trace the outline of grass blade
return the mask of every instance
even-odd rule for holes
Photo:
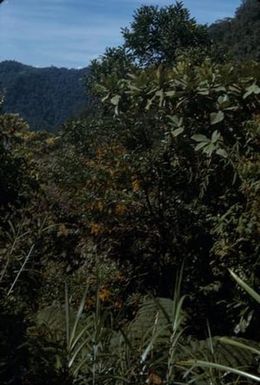
[[[231,275],[241,288],[245,290],[248,294],[260,304],[260,295],[247,284],[231,270],[229,270],[229,271]]]
[[[29,252],[26,257],[20,269],[17,274],[15,279],[10,288],[7,294],[8,297],[11,293],[22,272],[24,269],[24,268],[30,257],[34,248],[34,245],[32,245]]]
[[[212,369],[216,369],[221,371],[233,373],[242,377],[244,377],[248,379],[253,380],[257,382],[260,382],[260,377],[250,373],[234,368],[219,364],[205,361],[197,360],[188,360],[188,361],[181,363],[188,366],[205,368]]]
[[[83,295],[79,306],[78,309],[75,319],[73,327],[70,335],[69,342],[69,346],[71,346],[75,337],[79,321],[82,315],[84,308],[86,297],[88,290],[88,286],[85,290]]]
[[[244,343],[240,341],[237,341],[227,337],[220,337],[219,340],[222,343],[237,347],[241,349],[244,349],[256,354],[260,356],[260,350],[257,349]]]

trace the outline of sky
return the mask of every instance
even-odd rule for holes
[[[100,57],[107,47],[113,47],[122,44],[120,29],[130,24],[134,10],[143,4],[165,6],[173,3],[174,0],[40,0],[6,0],[0,6],[0,61],[7,60],[13,60],[40,67],[53,66],[72,68],[79,68],[87,66],[92,59]],[[191,15],[200,23],[211,23],[216,20],[234,15],[235,9],[240,5],[240,0],[184,0],[184,5],[191,11]]]

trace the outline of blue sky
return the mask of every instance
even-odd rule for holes
[[[77,68],[87,66],[92,59],[101,56],[107,46],[115,46],[121,43],[120,28],[130,24],[134,10],[142,4],[156,4],[162,6],[173,4],[171,0],[6,0],[0,7],[0,61],[8,59],[16,60],[24,63],[42,67],[51,65]],[[240,0],[184,0],[185,6],[190,9],[192,15],[201,23],[210,23],[218,19],[233,16],[235,9],[240,5]]]

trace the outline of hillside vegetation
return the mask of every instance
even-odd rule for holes
[[[242,1],[241,5],[237,10],[233,18],[227,18],[223,20],[220,20],[210,26],[209,31],[210,36],[219,46],[222,50],[222,52],[237,60],[245,60],[251,59],[260,61],[260,50],[259,46],[260,34],[260,14],[259,1],[253,0]]]
[[[205,26],[198,25],[181,2],[167,7],[144,6],[138,9],[129,28],[123,30],[123,46],[108,49],[101,58],[92,62],[85,83],[95,102],[95,111],[84,117],[75,118],[64,125],[59,133],[33,132],[20,116],[1,112],[0,117],[0,377],[2,385],[89,385],[178,385],[252,385],[260,382],[259,360],[260,356],[259,312],[260,296],[259,236],[260,190],[260,112],[259,62],[223,56],[221,42],[212,42]],[[248,1],[243,3],[239,13],[247,5],[260,3]]]
[[[5,95],[4,112],[10,113],[19,113],[29,124],[32,130],[42,130],[55,131],[67,120],[80,114],[87,105],[87,95],[84,87],[83,78],[87,73],[87,69],[79,70],[53,67],[45,68],[37,68],[29,66],[13,61],[5,61],[0,63],[0,86]]]

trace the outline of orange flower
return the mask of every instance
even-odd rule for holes
[[[103,230],[104,230],[103,225],[96,223],[92,223],[91,228],[91,234],[96,236],[102,234]]]
[[[103,302],[105,302],[109,300],[111,296],[111,292],[107,289],[105,288],[101,288],[98,295],[100,300]]]
[[[125,204],[121,203],[119,203],[116,205],[115,212],[116,214],[121,216],[122,215],[126,212],[127,208],[126,208]]]

